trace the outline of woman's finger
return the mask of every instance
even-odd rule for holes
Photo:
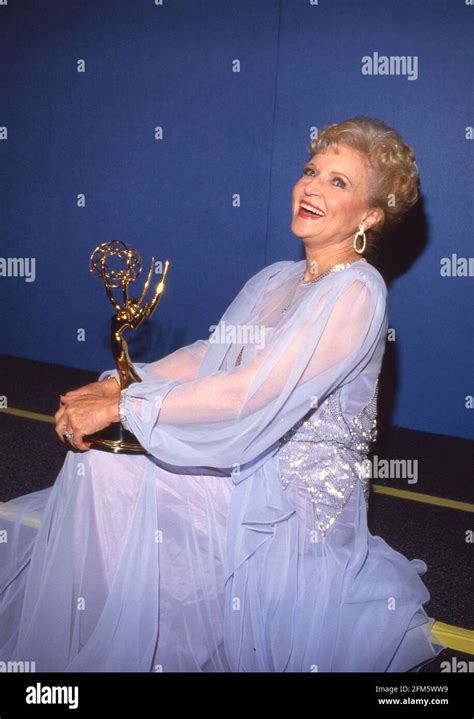
[[[86,443],[81,436],[79,440],[76,436],[74,439],[74,445],[78,450],[82,451],[86,451],[90,449],[90,443]]]
[[[64,411],[58,411],[55,416],[55,430],[62,441],[62,435],[66,427],[66,423]]]
[[[61,440],[64,441],[63,435],[66,427],[68,431],[72,436],[71,444],[77,449],[81,451],[88,451],[91,447],[91,443],[84,439],[84,437],[98,431],[109,424],[108,413],[108,407],[110,404],[111,399],[101,398],[90,394],[78,397],[73,401],[67,402],[59,409],[55,416],[56,422],[56,431]]]
[[[65,443],[64,433],[66,430],[66,428],[64,427],[60,428],[60,425],[57,425],[55,429],[55,431],[59,438],[61,442]]]
[[[55,422],[57,422],[61,417],[64,413],[65,408],[64,405],[60,405],[54,416]]]
[[[68,392],[64,395],[60,395],[60,399],[62,403],[66,403],[79,397],[83,394],[79,392],[71,391],[72,392]]]
[[[81,451],[87,451],[90,447],[90,443],[85,442],[83,438],[84,434],[75,423],[74,427],[71,423],[71,428],[70,433],[71,431],[72,437],[71,442],[75,448]]]
[[[64,435],[67,431],[70,434],[72,434],[71,430],[67,427],[67,426],[64,422],[57,425],[55,430],[60,440],[64,443],[65,443],[66,439]]]
[[[55,417],[55,430],[60,440],[65,444],[64,432],[69,428],[69,424],[66,405],[62,405],[56,413],[54,417]]]

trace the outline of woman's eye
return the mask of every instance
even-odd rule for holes
[[[346,188],[346,184],[344,180],[340,177],[336,177],[335,179],[334,177],[334,182],[341,183],[341,184],[337,185],[343,189]],[[314,174],[314,170],[310,167],[306,167],[303,171],[303,175],[308,175],[308,173],[310,173]]]

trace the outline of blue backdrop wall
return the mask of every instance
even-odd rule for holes
[[[89,253],[99,244],[120,238],[140,250],[145,261],[170,259],[169,283],[155,316],[129,342],[133,359],[148,362],[200,337],[204,338],[245,281],[263,266],[280,259],[303,259],[302,244],[291,232],[290,189],[301,173],[310,137],[326,125],[360,114],[378,117],[397,129],[415,149],[421,173],[423,200],[377,261],[389,284],[389,317],[394,336],[386,353],[393,361],[396,386],[391,421],[400,426],[464,437],[473,436],[473,280],[463,261],[472,256],[474,112],[472,74],[474,63],[474,5],[472,0],[209,0],[0,0],[0,118],[1,210],[0,292],[2,315],[0,352],[99,371],[113,366],[107,333],[112,310],[101,283],[88,272]]]

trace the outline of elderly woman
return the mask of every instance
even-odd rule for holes
[[[1,547],[0,659],[34,659],[37,671],[264,671],[268,672],[415,671],[444,648],[431,633],[432,622],[422,606],[431,596],[419,576],[428,568],[422,560],[409,560],[368,531],[369,447],[376,434],[377,385],[387,332],[386,287],[381,275],[363,256],[386,229],[392,228],[418,199],[418,174],[414,153],[395,131],[378,120],[361,117],[326,127],[310,145],[310,157],[292,191],[292,232],[304,242],[305,260],[275,262],[250,278],[225,312],[212,337],[183,348],[154,363],[136,365],[142,380],[121,391],[109,370],[98,381],[62,396],[55,431],[78,451],[69,451],[53,487],[12,500],[3,507],[4,523],[10,527],[12,541]],[[113,455],[90,449],[84,437],[119,420],[135,434],[148,456]]]

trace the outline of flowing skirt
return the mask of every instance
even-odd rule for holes
[[[315,537],[312,527],[312,506],[306,489],[295,483],[282,490],[275,461],[270,461],[236,486],[231,477],[172,473],[151,458],[109,454],[93,450],[83,453],[69,452],[53,487],[16,498],[0,506],[0,661],[33,662],[36,671],[212,672],[415,671],[445,648],[431,632],[432,623],[422,606],[431,596],[419,576],[427,570],[422,560],[409,560],[367,530],[365,502],[360,484],[355,487],[347,505],[325,537]]]

